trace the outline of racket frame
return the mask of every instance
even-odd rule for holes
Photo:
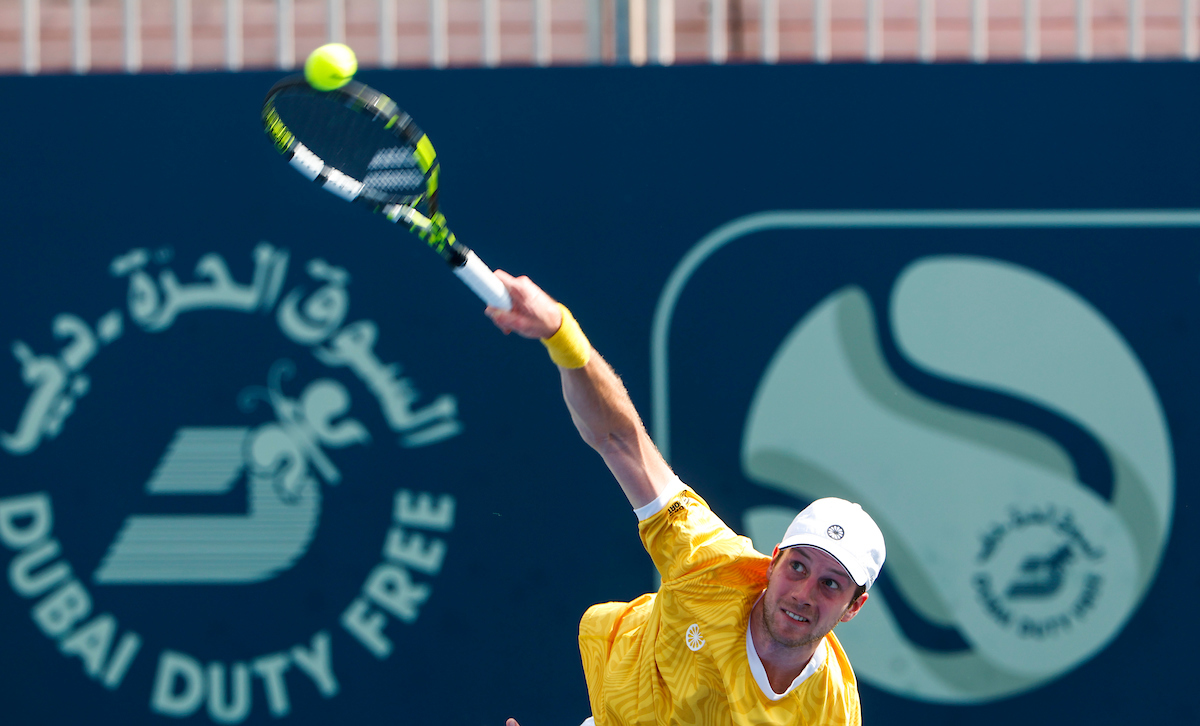
[[[508,310],[513,306],[507,290],[491,269],[468,247],[457,240],[438,208],[438,187],[440,166],[429,138],[395,102],[384,94],[356,80],[331,91],[319,91],[311,87],[300,73],[280,80],[268,92],[262,107],[263,128],[281,154],[302,175],[343,200],[359,204],[395,223],[403,223],[444,259],[458,277],[490,306]],[[275,102],[284,96],[319,96],[368,117],[403,143],[415,149],[414,156],[425,177],[424,192],[414,195],[390,194],[370,187],[329,164],[305,145],[281,118]]]

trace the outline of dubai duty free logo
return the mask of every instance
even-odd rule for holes
[[[171,266],[171,252],[137,248],[113,258],[108,273],[129,283],[124,309],[114,306],[89,326],[84,315],[64,313],[52,318],[51,333],[62,344],[57,352],[39,354],[20,339],[11,344],[27,394],[17,422],[0,433],[5,456],[35,459],[64,431],[94,385],[87,365],[137,328],[141,335],[167,335],[178,320],[198,311],[228,315],[252,315],[280,335],[281,355],[256,381],[248,380],[228,393],[240,413],[225,426],[192,426],[184,411],[144,490],[153,497],[186,497],[202,512],[204,499],[244,491],[245,507],[235,514],[128,514],[93,573],[80,572],[55,534],[55,509],[72,504],[37,486],[10,482],[0,500],[0,545],[12,555],[8,570],[13,594],[30,604],[31,625],[55,643],[65,658],[79,659],[84,673],[107,689],[131,688],[125,677],[138,658],[153,659],[154,678],[144,696],[152,712],[177,719],[203,712],[215,723],[240,723],[258,708],[278,719],[291,713],[290,691],[308,687],[328,699],[341,691],[331,629],[340,628],[375,658],[386,659],[395,649],[387,629],[416,621],[446,554],[445,536],[454,526],[455,500],[451,495],[400,488],[394,495],[391,527],[378,533],[381,550],[359,592],[345,603],[339,618],[314,633],[298,633],[260,656],[233,660],[211,653],[190,653],[169,643],[146,643],[136,623],[106,607],[104,589],[129,585],[169,587],[243,586],[268,581],[289,570],[307,551],[320,523],[323,487],[347,486],[335,459],[379,441],[410,447],[435,445],[461,433],[455,395],[441,394],[426,402],[398,364],[381,361],[374,351],[380,328],[369,318],[348,322],[350,272],[318,258],[307,261],[303,278],[284,294],[292,256],[286,251],[261,242],[252,252],[253,273],[247,282],[236,281],[224,257],[212,252],[199,257],[191,278],[182,281]],[[295,381],[297,368],[288,356],[311,356],[333,375]],[[372,434],[353,412],[364,405],[376,405],[391,435]],[[255,692],[265,694],[265,704],[254,703]]]
[[[1037,271],[998,259],[960,255],[914,257],[894,278],[881,321],[866,289],[849,283],[800,316],[761,372],[743,425],[739,467],[749,481],[797,497],[797,507],[753,505],[743,513],[743,530],[767,552],[804,502],[828,495],[858,501],[877,519],[888,543],[886,574],[895,589],[873,592],[871,604],[839,634],[862,680],[892,693],[921,701],[968,704],[998,700],[1046,684],[1096,655],[1119,633],[1140,602],[1157,571],[1172,517],[1174,475],[1170,436],[1157,394],[1134,351],[1101,312],[1065,285]],[[900,381],[881,352],[879,330],[887,325],[900,355],[924,374],[1026,401],[1066,418],[1088,434],[1111,464],[1112,492],[1107,498],[1081,482],[1065,445],[1036,428],[926,398]],[[776,214],[732,222],[687,256],[679,269],[690,273],[714,248],[758,230],[830,224],[817,213]],[[900,606],[959,637],[962,645],[938,651],[912,642],[892,610]],[[879,226],[948,222],[944,219],[908,220],[895,213]],[[677,275],[667,287],[676,299],[687,275]],[[847,213],[850,223],[862,226],[869,215]],[[670,433],[657,429],[660,446]]]

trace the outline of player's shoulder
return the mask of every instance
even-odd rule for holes
[[[861,722],[861,707],[855,674],[846,653],[835,635],[831,632],[825,636],[826,657],[822,669],[824,673],[825,709],[830,723],[846,724],[846,726],[859,726]]]
[[[830,631],[825,637],[824,641],[826,652],[825,664],[829,671],[831,677],[850,686],[857,693],[857,680],[848,656],[834,632]]]
[[[689,488],[683,488],[663,503],[662,509],[639,523],[639,531],[648,548],[652,548],[652,542],[687,541],[688,545],[720,550],[732,556],[745,556],[761,558],[761,554],[755,551],[750,540],[739,535],[719,517],[702,497]]]

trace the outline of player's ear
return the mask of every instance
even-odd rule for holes
[[[767,568],[767,573],[768,577],[769,577],[775,566],[779,558],[780,550],[779,546],[777,544],[773,551],[770,562]]]
[[[850,604],[840,619],[840,622],[848,622],[854,618],[868,599],[868,594],[864,592],[860,597]]]

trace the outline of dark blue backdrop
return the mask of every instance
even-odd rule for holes
[[[0,708],[6,722],[64,724],[109,717],[124,723],[172,723],[178,718],[153,712],[163,651],[182,652],[199,663],[248,664],[327,634],[337,691],[323,695],[293,654],[286,670],[287,710],[270,704],[266,676],[254,675],[245,722],[499,724],[513,714],[526,726],[575,724],[589,714],[574,636],[579,615],[593,602],[629,599],[655,587],[628,508],[600,460],[578,440],[561,403],[557,378],[540,345],[500,335],[480,312],[482,306],[416,241],[309,185],[282,163],[261,131],[258,105],[278,74],[0,79],[8,110],[0,119],[3,231],[0,341],[23,341],[29,354],[0,357],[0,429],[12,435],[43,384],[22,380],[35,358],[74,381],[85,375],[56,436],[44,435],[26,452],[0,451],[0,500],[45,492],[53,510],[51,538],[92,601],[89,619],[110,612],[118,625],[94,676],[30,617],[53,589],[26,598],[11,575],[0,591]],[[769,210],[1200,209],[1197,66],[1087,65],[711,67],[363,72],[360,79],[389,93],[429,131],[443,164],[443,207],[457,234],[493,266],[529,275],[571,307],[592,340],[620,372],[649,424],[653,397],[649,352],[654,312],[670,274],[699,240],[730,220]],[[929,255],[956,254],[1008,261],[1051,278],[1090,302],[1130,344],[1158,394],[1174,454],[1174,516],[1160,569],[1125,627],[1095,657],[1025,692],[976,704],[934,704],[862,682],[864,717],[869,723],[1193,723],[1198,713],[1189,693],[1200,629],[1189,616],[1200,589],[1196,512],[1200,252],[1194,225],[1056,230],[771,232],[726,249],[697,273],[693,296],[671,332],[672,355],[706,365],[673,372],[671,461],[735,528],[748,503],[784,501],[740,477],[737,447],[758,376],[788,327],[835,289],[858,283],[879,303],[903,266]],[[341,476],[337,485],[319,477],[318,523],[297,559],[259,583],[101,583],[93,575],[130,515],[244,515],[248,481],[209,497],[152,495],[145,488],[181,427],[266,427],[276,420],[270,406],[238,407],[239,393],[268,383],[268,370],[282,358],[296,365],[280,392],[293,400],[318,379],[339,385],[370,441],[322,449]],[[317,257],[346,271],[344,323],[370,319],[378,332],[373,355],[413,389],[416,410],[449,394],[461,432],[425,445],[407,445],[376,391],[349,367],[327,364],[288,334],[276,314],[289,292],[322,287],[304,266]],[[378,659],[341,622],[384,555],[398,490],[453,497],[453,523],[403,530],[446,545],[444,560],[408,574],[425,592],[409,623],[373,605],[394,648]],[[202,256],[218,254],[242,286],[254,278],[254,249],[262,240],[289,253],[277,295],[260,294],[256,310],[196,304],[155,332],[137,321],[129,272],[111,273],[114,259],[142,248],[155,283],[166,268],[188,285]],[[888,364],[924,396],[1019,423],[1062,443],[1088,485],[1104,496],[1109,464],[1087,436],[1051,416],[914,374],[890,347]],[[74,367],[51,323],[64,312],[83,320],[99,341]],[[904,613],[907,631],[927,648],[964,648],[953,632]],[[141,645],[112,689],[102,684],[122,634],[133,631]],[[207,700],[182,707],[188,723],[214,722]],[[106,341],[99,321],[111,310],[123,323]],[[6,569],[22,547],[0,547]]]

